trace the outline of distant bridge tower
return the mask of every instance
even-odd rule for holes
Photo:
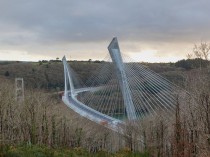
[[[128,81],[124,68],[123,60],[122,59],[120,50],[117,39],[115,36],[108,47],[109,52],[115,67],[116,72],[117,76],[120,86],[123,95],[124,103],[124,104],[126,108],[127,115],[129,120],[137,119],[135,109],[132,99],[131,92],[129,88]]]
[[[70,91],[69,95],[70,94],[72,96],[74,96],[75,92],[72,78],[70,72],[70,68],[66,60],[66,59],[65,55],[62,60],[63,62],[64,68],[64,72],[65,86],[65,90],[64,92],[65,96],[68,96],[68,92]]]
[[[17,101],[24,101],[24,83],[23,78],[15,78],[15,96]]]

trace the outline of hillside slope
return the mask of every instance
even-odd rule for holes
[[[64,81],[63,68],[62,62],[58,61],[53,61],[55,62],[47,62],[43,63],[41,62],[37,63],[33,62],[12,62],[8,63],[0,64],[0,78],[6,78],[12,80],[10,81],[14,81],[15,78],[19,77],[24,78],[24,82],[26,87],[29,88],[40,88],[48,90],[63,90],[64,85]],[[143,63],[145,66],[158,73],[162,75],[171,81],[178,84],[182,84],[183,78],[183,74],[185,70],[181,68],[177,68],[171,63]],[[78,78],[84,83],[96,72],[98,72],[98,68],[104,63],[102,62],[98,62],[78,61],[73,61],[68,63],[70,63],[70,65],[77,75]]]

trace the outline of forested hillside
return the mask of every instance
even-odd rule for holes
[[[0,78],[6,78],[12,81],[18,77],[24,78],[25,86],[28,88],[39,88],[48,90],[55,91],[63,90],[64,85],[63,66],[62,62],[58,60],[53,61],[49,61],[31,62],[2,62],[0,65]],[[139,63],[145,65],[147,67],[162,75],[171,81],[178,84],[182,84],[184,77],[183,77],[185,70],[184,68],[176,67],[174,63]],[[77,76],[81,81],[81,83],[87,83],[87,81],[94,73],[98,72],[99,67],[103,66],[104,62],[96,61],[71,61],[69,63],[72,68],[75,72]]]

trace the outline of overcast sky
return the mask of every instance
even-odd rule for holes
[[[37,60],[61,58],[64,54],[69,59],[87,60],[88,59],[104,59],[108,53],[107,47],[113,36],[117,36],[122,52],[139,61],[161,62],[170,61],[176,61],[179,59],[185,58],[187,53],[191,52],[194,44],[203,41],[210,41],[210,0],[73,0],[0,0],[0,60]]]

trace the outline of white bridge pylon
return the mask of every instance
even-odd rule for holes
[[[120,86],[120,88],[122,93],[125,106],[128,119],[130,120],[134,120],[138,117],[136,115],[135,109],[131,95],[131,91],[130,91],[128,83],[128,79],[125,72],[123,61],[122,59],[120,50],[117,39],[115,36],[108,47],[109,52],[111,57],[114,64],[115,69],[116,73]]]
[[[71,96],[75,94],[74,92],[74,88],[73,81],[71,77],[70,68],[66,60],[66,59],[65,55],[62,60],[63,62],[64,70],[64,74],[65,88],[64,95],[67,96],[70,90],[70,94]]]

